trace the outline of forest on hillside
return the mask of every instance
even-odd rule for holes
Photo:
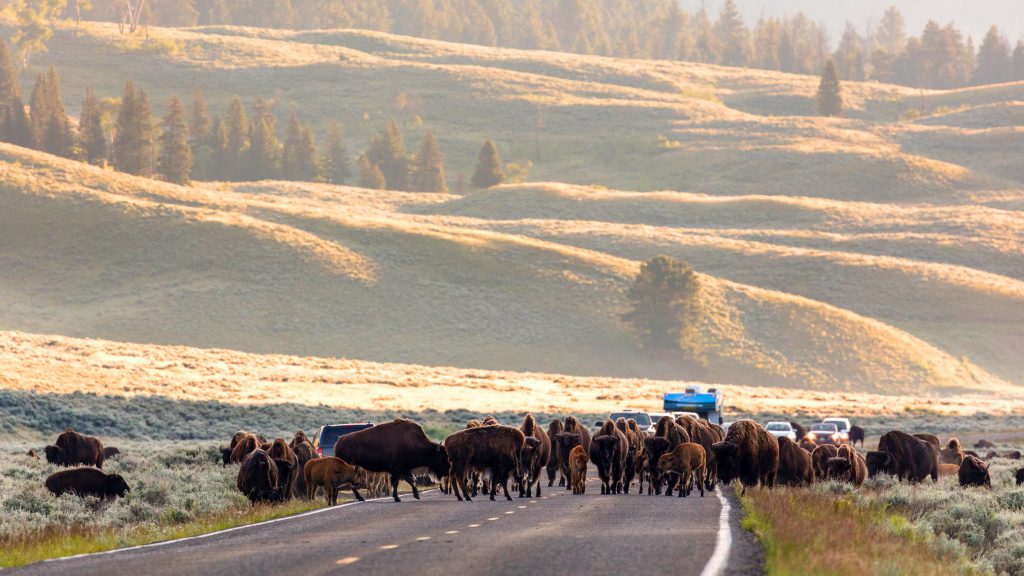
[[[807,74],[818,73],[827,59],[833,58],[842,80],[873,80],[927,88],[948,88],[1024,80],[1024,39],[1014,45],[994,25],[978,45],[953,24],[929,21],[917,37],[907,29],[904,17],[896,7],[888,8],[868,33],[849,23],[843,31],[830,31],[802,13],[782,18],[762,18],[750,28],[733,0],[727,0],[718,13],[684,11],[675,0],[378,0],[133,0],[20,0],[22,11],[51,11],[65,18],[122,21],[130,4],[139,7],[138,22],[163,26],[234,25],[290,29],[355,28],[482,45],[637,58],[679,60]],[[46,14],[35,14],[35,20],[45,20]]]

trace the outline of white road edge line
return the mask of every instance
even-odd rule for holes
[[[722,492],[720,486],[716,486],[715,492],[722,506],[719,519],[720,523],[717,534],[715,548],[712,555],[700,576],[718,576],[723,574],[728,562],[732,541],[730,518],[731,505]]]
[[[378,498],[351,502],[331,507],[326,507],[317,509],[299,514],[278,518],[256,523],[233,527],[218,531],[182,538],[98,552],[81,554],[56,558],[44,559],[41,563],[57,562],[83,558],[87,557],[109,555],[126,552],[159,547],[195,540],[203,539],[255,527],[268,525],[284,521],[292,520],[323,513],[363,503],[373,502],[392,499],[391,495]],[[436,489],[421,491],[420,495],[436,491]]]

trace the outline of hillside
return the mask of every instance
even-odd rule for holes
[[[589,232],[587,223],[563,222],[572,237],[574,225],[587,241],[579,243],[534,229],[501,230],[508,221],[462,221],[443,214],[445,206],[468,201],[455,196],[388,193],[312,184],[178,187],[110,172],[5,145],[0,148],[0,244],[0,281],[3,309],[0,328],[127,341],[427,364],[592,375],[691,378],[745,384],[881,392],[1002,388],[1005,379],[908,332],[838,305],[795,295],[754,274],[755,287],[709,270],[703,281],[705,367],[651,359],[639,351],[618,316],[625,308],[625,291],[641,259],[666,247],[639,244],[630,252],[601,243],[602,234]],[[1016,280],[974,273],[994,286],[970,278],[958,288],[1016,301]],[[672,243],[675,230],[664,230],[661,240]]]

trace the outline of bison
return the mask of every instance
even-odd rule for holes
[[[551,454],[546,469],[548,480],[548,487],[553,487],[556,475],[559,475],[561,469],[560,460],[555,440],[556,436],[563,432],[563,425],[562,421],[556,418],[549,423],[547,431],[549,441],[552,445],[551,450]],[[566,477],[560,476],[558,486],[566,486]]]
[[[229,463],[234,464],[241,463],[245,456],[257,449],[261,449],[262,444],[257,436],[252,433],[245,433],[235,442],[233,438],[234,445],[229,456]]]
[[[292,490],[293,496],[301,498],[306,497],[307,491],[303,472],[306,463],[319,457],[315,449],[302,430],[296,432],[292,440],[289,445],[296,457],[296,466],[297,472],[293,483]]]
[[[571,485],[572,493],[580,495],[585,494],[585,485],[587,473],[588,456],[582,445],[576,445],[570,450],[569,457],[569,467],[571,475]]]
[[[964,454],[960,441],[955,437],[948,440],[946,447],[941,449],[939,452],[939,458],[940,464],[952,464],[958,466],[963,462]]]
[[[842,445],[837,451],[837,456],[829,459],[826,464],[827,470],[827,478],[850,483],[858,487],[862,485],[867,476],[867,467],[863,457],[851,445]]]
[[[828,475],[828,462],[830,459],[838,456],[838,449],[835,445],[824,444],[816,447],[811,454],[813,471],[816,479],[825,479]]]
[[[976,457],[967,456],[959,467],[958,475],[959,483],[962,487],[983,487],[992,488],[990,475],[988,465]]]
[[[636,478],[638,471],[636,464],[637,454],[641,449],[643,445],[643,435],[639,430],[637,423],[634,419],[627,420],[621,417],[615,421],[615,425],[619,430],[627,439],[627,447],[626,458],[623,473],[623,480],[622,489],[624,493],[628,494],[632,481]]]
[[[318,487],[323,487],[328,507],[336,505],[339,487],[344,484],[350,484],[354,495],[360,502],[364,499],[359,493],[357,488],[361,486],[365,487],[360,470],[336,457],[325,457],[307,461],[303,468],[302,474],[306,491],[305,495],[308,500],[312,500],[315,496]]]
[[[848,441],[851,445],[856,446],[858,442],[863,446],[864,444],[866,434],[865,429],[856,425],[850,427],[848,434]]]
[[[1024,484],[1024,468],[1021,468],[1016,471],[1015,476],[1016,485],[1019,486]]]
[[[584,426],[573,416],[569,416],[565,418],[562,434],[577,435],[579,444],[583,446],[589,453],[591,442],[591,435],[588,429]],[[571,477],[568,467],[568,456],[569,452],[575,444],[571,442],[571,438],[559,442],[558,447],[558,455],[563,477],[567,478]],[[572,487],[567,483],[565,488],[568,490]]]
[[[116,447],[105,447],[103,451],[104,457],[104,461],[109,460],[121,454],[120,450]]]
[[[591,460],[597,469],[598,475],[602,483],[601,494],[614,494],[621,493],[625,467],[628,454],[628,439],[614,424],[609,418],[595,435],[591,443],[589,455]]]
[[[811,454],[786,437],[782,437],[778,439],[779,451],[779,466],[776,480],[779,484],[789,486],[800,486],[813,484],[815,477]]]
[[[649,478],[648,491],[648,495],[653,494],[660,495],[662,491],[662,477],[657,465],[661,456],[672,450],[669,439],[659,436],[652,436],[644,439]]]
[[[673,450],[661,456],[658,462],[658,469],[662,475],[673,474],[678,476],[678,497],[688,496],[692,491],[694,483],[698,486],[702,498],[705,492],[704,479],[704,469],[706,465],[705,451],[700,444],[692,443],[682,443]]]
[[[278,502],[283,500],[282,494],[280,490],[280,477],[277,464],[266,451],[258,448],[246,454],[242,461],[236,479],[236,488],[249,499],[252,504],[262,501],[267,502]]]
[[[1008,459],[1015,460],[1020,460],[1022,457],[1022,452],[1018,450],[1014,450],[1007,453],[1004,457]]]
[[[41,459],[39,455],[35,450],[30,448],[26,453],[26,456],[32,458],[37,459]]]
[[[45,481],[45,488],[55,495],[59,496],[66,493],[74,494],[81,497],[88,496],[94,496],[102,499],[123,498],[130,488],[122,476],[114,474],[107,474],[98,469],[90,468],[77,468],[69,470],[59,471],[49,476]]]
[[[449,470],[448,455],[444,446],[430,441],[420,425],[408,419],[398,418],[392,421],[341,436],[334,446],[334,454],[349,463],[372,472],[385,472],[390,473],[393,499],[397,502],[401,501],[398,495],[398,485],[401,480],[406,481],[412,488],[414,498],[420,498],[413,476],[414,471],[428,471],[439,479],[446,476]]]
[[[817,444],[812,440],[806,438],[799,441],[799,447],[806,451],[809,454],[813,453],[813,451],[817,448]]]
[[[546,468],[551,457],[551,445],[550,440],[546,433],[536,422],[532,414],[527,414],[520,428],[526,438],[533,438],[537,440],[537,444],[527,443],[524,447],[522,454],[524,474],[518,479],[519,497],[533,497],[533,486],[536,485],[536,495],[541,497],[541,471]]]
[[[898,473],[898,469],[895,458],[891,453],[883,451],[869,451],[866,456],[866,462],[870,479],[880,474],[895,475]]]
[[[297,456],[288,443],[283,438],[277,438],[273,442],[268,453],[275,461],[281,460],[288,463],[287,473],[280,476],[280,481],[281,495],[283,499],[291,498],[293,494],[293,487],[296,482],[296,477],[302,474],[302,468],[300,468]],[[283,467],[279,464],[279,472],[284,472]]]
[[[47,460],[55,464],[66,467],[79,465],[94,466],[101,469],[104,461],[104,448],[102,442],[97,438],[80,434],[69,427],[66,431],[58,436],[55,445],[56,450],[52,450],[47,446]],[[51,461],[51,452],[55,457],[55,461]]]
[[[941,443],[939,439],[936,435],[928,433],[920,433],[916,434],[913,434],[913,436],[930,444],[937,450],[941,449]]]
[[[763,427],[751,420],[741,420],[732,424],[724,440],[711,446],[717,461],[717,476],[722,482],[729,483],[736,479],[740,480],[742,486],[741,495],[745,495],[746,488],[760,484],[770,488],[774,487],[779,465],[779,447],[777,439],[766,431]]]
[[[705,449],[706,459],[705,477],[704,481],[706,490],[714,490],[718,478],[717,469],[717,455],[712,449],[712,445],[725,439],[721,428],[706,421],[689,416],[681,416],[676,420],[688,433],[691,442],[698,443]]]
[[[940,462],[938,472],[939,477],[957,476],[959,473],[960,464],[944,463]]]
[[[974,448],[979,449],[988,449],[995,448],[995,444],[992,442],[985,439],[980,439],[975,443]]]
[[[881,437],[879,441],[879,451],[889,452],[893,456],[898,477],[902,480],[906,479],[913,483],[921,482],[925,477],[930,476],[936,482],[938,478],[938,441],[933,443],[900,431],[890,431]]]
[[[529,443],[534,450],[540,443],[534,438],[527,439],[521,430],[506,426],[494,425],[465,429],[450,435],[445,439],[444,444],[450,464],[450,473],[458,500],[472,501],[467,485],[467,479],[473,471],[491,475],[489,499],[495,500],[496,488],[500,484],[505,492],[506,499],[512,501],[508,488],[508,482],[510,475],[523,473],[522,459],[524,448]]]

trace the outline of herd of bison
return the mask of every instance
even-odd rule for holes
[[[832,445],[774,437],[753,420],[737,420],[727,429],[692,416],[661,417],[652,435],[642,430],[633,419],[608,420],[593,434],[574,416],[553,420],[545,430],[528,414],[519,427],[502,425],[493,417],[472,421],[440,443],[432,442],[418,423],[401,418],[339,437],[332,457],[320,457],[304,433],[299,430],[290,442],[280,438],[270,441],[258,434],[240,430],[222,450],[223,465],[238,464],[236,487],[252,502],[278,502],[291,498],[313,499],[321,488],[329,506],[337,503],[338,490],[349,489],[362,501],[361,488],[374,497],[390,493],[397,502],[399,481],[410,484],[414,498],[419,499],[418,484],[440,478],[440,489],[462,501],[483,494],[494,500],[499,488],[512,501],[509,480],[520,497],[540,496],[544,476],[549,487],[557,484],[582,495],[590,463],[596,468],[601,494],[628,494],[635,480],[638,493],[656,494],[687,496],[696,488],[701,494],[715,489],[716,483],[739,481],[743,491],[752,486],[803,486],[825,479],[860,485],[870,476],[889,474],[913,483],[955,474],[961,486],[992,487],[987,464],[976,452],[964,449],[955,437],[942,446],[937,436],[890,431],[880,438],[877,450],[862,455],[852,444]],[[44,450],[47,462],[72,469],[55,472],[44,481],[47,489],[57,495],[66,493],[103,498],[123,497],[131,488],[122,476],[102,472],[103,462],[119,452],[69,428]],[[1024,467],[1016,473],[1017,485],[1024,483]],[[983,440],[974,447],[993,448]]]

